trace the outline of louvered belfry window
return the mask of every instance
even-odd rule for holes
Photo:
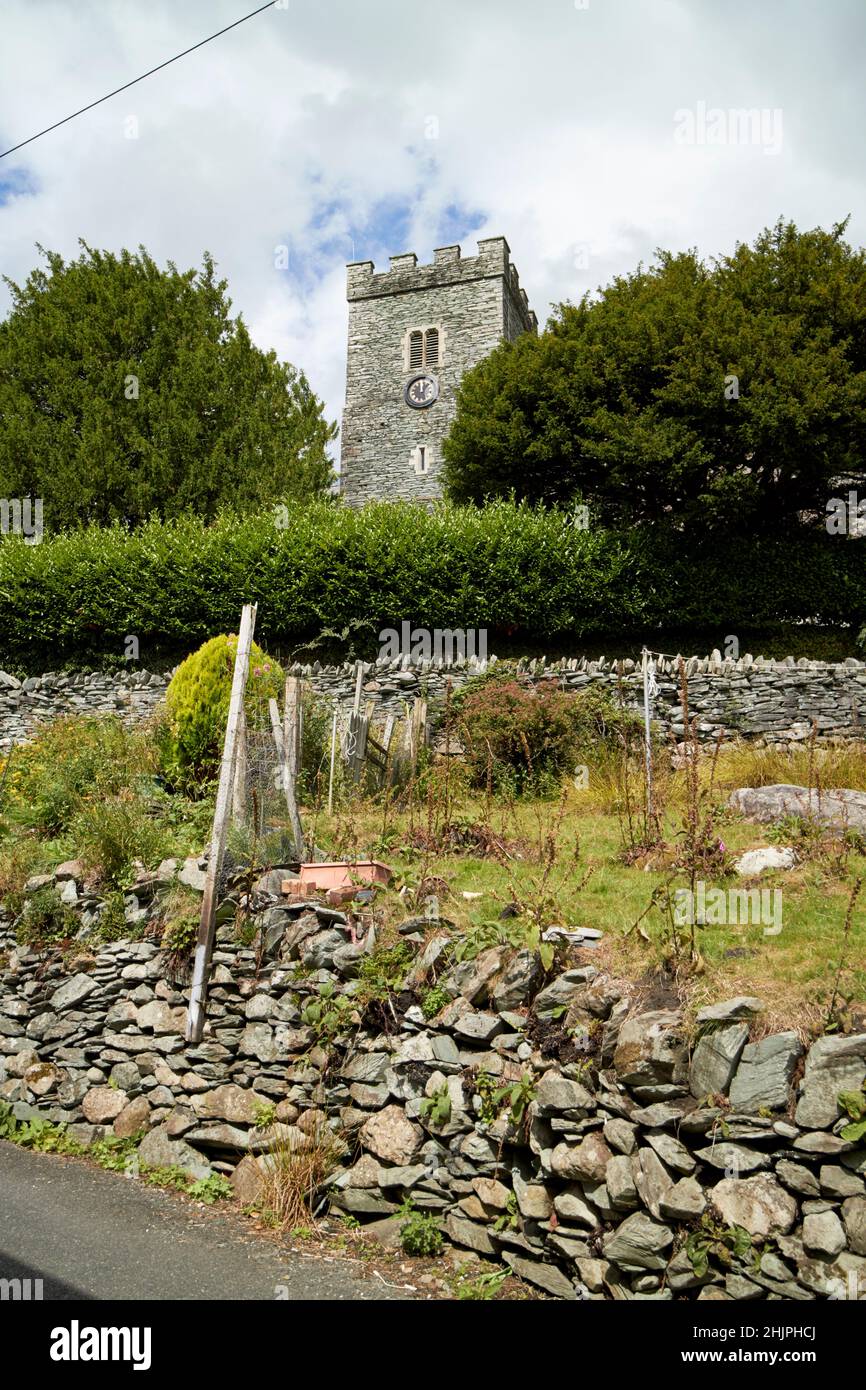
[[[442,366],[441,353],[441,332],[439,326],[432,326],[427,328],[411,330],[408,337],[408,357],[407,366],[410,371],[418,371],[424,368],[438,368]]]

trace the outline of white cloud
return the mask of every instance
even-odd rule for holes
[[[697,247],[707,255],[726,250],[784,213],[806,227],[852,214],[850,239],[866,241],[866,191],[860,147],[866,101],[860,70],[866,15],[859,0],[837,0],[831,12],[804,0],[758,8],[747,0],[591,0],[584,11],[568,0],[441,0],[435,7],[398,5],[392,0],[290,0],[288,9],[267,12],[0,163],[0,269],[20,281],[35,264],[34,241],[73,255],[78,237],[105,248],[145,244],[154,256],[188,266],[211,249],[256,340],[303,367],[334,417],[341,410],[345,351],[344,261],[413,249],[425,260],[437,242],[462,237],[470,255],[475,234],[507,236],[532,304],[543,321],[551,302],[573,297],[652,256],[655,247]],[[0,77],[0,144],[10,145],[243,14],[243,0],[150,0],[142,6],[123,0],[5,0]],[[674,143],[674,111],[703,102],[710,108],[781,108],[785,142],[775,157],[754,146],[686,147]],[[17,171],[35,191],[17,196],[4,185]],[[274,247],[290,246],[290,269],[274,268]],[[124,119],[138,118],[138,140],[124,138]],[[430,116],[438,121],[438,139],[427,139]],[[588,246],[588,267],[575,252]]]

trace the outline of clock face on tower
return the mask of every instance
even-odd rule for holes
[[[404,387],[404,399],[407,405],[416,409],[428,407],[434,403],[438,397],[439,391],[439,385],[435,377],[426,373],[420,373],[411,377]]]

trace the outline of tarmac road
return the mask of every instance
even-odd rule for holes
[[[403,1300],[409,1296],[359,1272],[351,1260],[281,1251],[275,1243],[254,1233],[234,1213],[198,1207],[137,1181],[55,1155],[32,1153],[0,1140],[0,1278],[42,1279],[45,1300]]]

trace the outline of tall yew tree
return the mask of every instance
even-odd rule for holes
[[[658,254],[656,264],[615,280],[596,297],[559,305],[543,334],[503,344],[462,379],[457,414],[445,446],[447,488],[457,502],[508,495],[560,505],[582,500],[600,525],[671,522],[674,526],[700,525],[754,532],[794,521],[804,512],[821,519],[837,478],[866,473],[866,254],[843,240],[846,223],[802,233],[783,220],[748,244],[706,265],[694,253]]]
[[[280,499],[325,493],[332,475],[325,445],[336,433],[302,372],[255,347],[241,318],[231,316],[225,281],[217,279],[212,258],[205,253],[201,269],[160,268],[144,249],[114,255],[82,244],[80,257],[66,264],[60,255],[39,248],[47,264],[32,271],[23,287],[7,280],[12,297],[11,313],[0,325],[0,497],[42,497],[46,527],[56,528],[120,519],[136,525],[152,514],[171,516],[188,510],[210,519],[223,504],[264,507]]]

